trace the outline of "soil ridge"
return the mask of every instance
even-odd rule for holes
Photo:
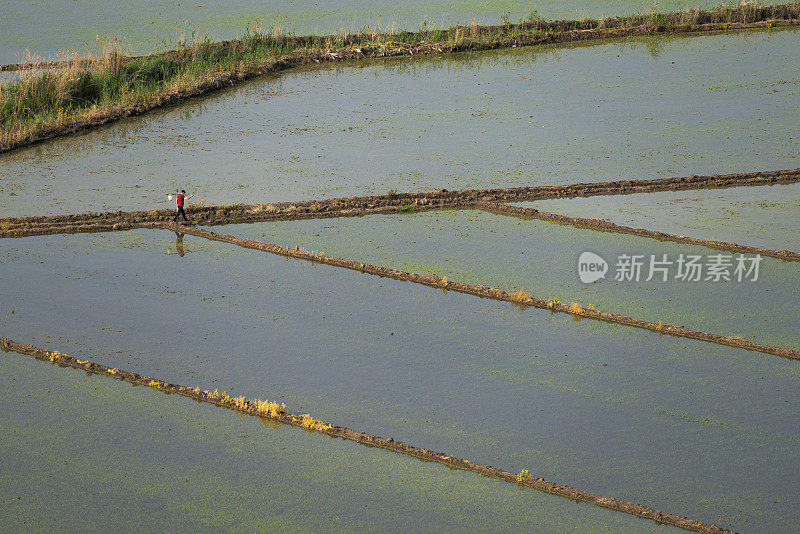
[[[92,374],[101,375],[136,385],[142,385],[170,394],[178,394],[195,400],[234,410],[238,412],[294,426],[300,426],[319,433],[398,453],[491,477],[573,500],[587,503],[691,531],[714,534],[731,533],[731,530],[657,510],[640,504],[607,497],[555,483],[530,475],[526,471],[515,473],[404,443],[390,438],[384,438],[337,425],[323,422],[316,426],[309,426],[306,422],[311,416],[292,414],[281,408],[268,415],[260,407],[260,401],[251,401],[241,397],[235,398],[216,392],[211,392],[168,382],[92,362],[75,358],[57,351],[51,351],[28,344],[20,344],[4,336],[0,341],[0,348],[6,352],[14,352],[64,367],[79,369]]]

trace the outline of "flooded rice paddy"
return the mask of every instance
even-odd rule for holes
[[[110,529],[157,531],[161,530],[307,532],[443,530],[593,530],[611,532],[673,531],[648,521],[538,492],[468,473],[339,440],[332,440],[298,429],[270,423],[185,399],[53,366],[17,354],[0,354],[0,409],[5,415],[0,423],[0,519],[7,531],[102,531]]]
[[[602,196],[586,198],[561,199],[519,203],[517,205],[570,216],[596,218],[635,228],[654,229],[668,233],[705,239],[731,242],[775,250],[800,251],[800,239],[797,234],[797,223],[800,218],[800,184],[674,192],[662,192],[643,194]]]
[[[785,530],[800,519],[791,497],[800,482],[791,466],[798,462],[798,369],[795,362],[771,356],[550,313],[353,272],[160,231],[145,231],[8,239],[0,242],[0,282],[3,286],[2,334],[97,362],[170,381],[285,402],[290,409],[358,429],[514,471],[526,469],[537,476],[706,521],[750,531]],[[320,511],[333,506],[324,492],[331,487],[323,459],[331,455],[334,466],[356,453],[366,463],[382,451],[348,452],[355,446],[295,431],[266,436],[257,421],[240,420],[231,413],[140,389],[126,402],[130,387],[52,367],[55,377],[69,373],[115,393],[93,393],[91,417],[78,407],[78,422],[61,418],[56,430],[86,423],[115,463],[126,463],[113,446],[117,430],[101,413],[108,402],[128,429],[149,428],[146,412],[124,408],[152,403],[158,427],[189,429],[155,441],[169,471],[209,478],[197,497],[202,504],[219,485],[241,496],[250,494],[240,485],[263,483],[260,465],[272,456],[260,454],[243,470],[242,454],[286,447],[298,457],[311,446],[310,471],[291,483],[285,466],[270,464],[262,468],[296,496],[297,486],[321,487]],[[417,461],[393,458],[380,472],[391,476],[398,460],[405,485],[419,485],[406,500],[443,491]],[[43,380],[49,387],[24,388],[39,411],[47,390],[58,391],[46,371],[29,372],[27,365],[50,370],[49,366],[10,355],[15,380]],[[203,470],[168,452],[188,445],[195,438],[213,451],[234,450]],[[343,515],[340,521],[368,521],[372,512],[359,513],[364,493],[352,486],[352,516]],[[478,483],[489,496],[488,513],[495,517],[504,491],[491,481]],[[429,503],[432,525],[471,524],[469,517],[456,519]],[[556,509],[539,514],[547,531],[551,516],[579,523],[593,519]],[[511,513],[496,528],[509,531],[518,519],[513,506],[531,506],[511,498]],[[222,474],[229,462],[248,474],[243,482]],[[63,469],[58,461],[42,465],[37,484],[43,484],[48,469]],[[387,525],[402,524],[404,511],[391,509]],[[129,448],[153,455],[148,442],[135,441]],[[207,435],[199,429],[207,417],[213,429]],[[43,430],[25,421],[27,436]],[[4,447],[14,450],[20,444],[7,436]],[[78,390],[87,389],[72,378],[63,380]],[[8,422],[22,433],[22,417]],[[295,508],[280,508],[295,522]],[[54,408],[71,413],[68,400]],[[33,415],[31,421],[48,421],[49,415]],[[143,483],[141,477],[131,475],[129,485]],[[464,499],[470,492],[453,482]],[[161,459],[144,472],[157,472]]]
[[[792,531],[800,521],[800,409],[798,361],[530,308],[241,248],[164,230],[0,239],[0,336],[171,382],[284,403],[294,412],[437,451],[745,532]],[[377,193],[552,184],[795,168],[800,166],[798,30],[621,40],[617,41],[298,69],[93,130],[0,155],[1,217],[166,208],[166,193],[185,187],[202,204],[261,203]],[[664,526],[476,475],[292,428],[8,353],[0,355],[0,521],[11,530],[107,529],[132,523],[145,530],[410,531],[664,531]],[[525,291],[535,296],[787,348],[800,348],[796,307],[799,263],[762,258],[757,281],[647,281],[647,263],[636,281],[613,280],[621,254],[676,258],[683,254],[708,258],[723,251],[470,210],[449,210],[361,217],[228,225],[214,231],[460,282]],[[44,52],[93,40],[99,25],[112,34],[126,33],[135,54],[154,50],[183,24],[220,38],[239,36],[253,16],[305,33],[328,33],[370,25],[431,26],[516,19],[533,7],[517,2],[268,4],[193,5],[158,2],[111,10],[95,1],[4,6],[13,16],[0,20],[0,62],[11,62],[22,44]],[[795,185],[552,200],[523,205],[681,235],[794,251],[800,189]],[[624,0],[548,2],[534,6],[547,19],[634,13],[650,7]],[[606,279],[587,285],[578,278],[578,256],[590,250],[610,263]]]
[[[301,70],[255,81],[227,91],[91,131],[46,142],[0,156],[0,211],[8,216],[167,207],[166,192],[185,187],[207,205],[279,201],[406,191],[536,185],[793,168],[799,166],[800,142],[794,118],[800,101],[800,62],[796,62],[797,30],[626,40],[622,41],[346,65],[328,69]]]
[[[633,236],[603,232],[471,210],[447,210],[383,216],[275,222],[224,226],[217,231],[237,236],[290,247],[297,246],[335,256],[421,274],[432,274],[468,284],[481,284],[511,291],[523,290],[536,297],[593,306],[600,310],[722,335],[740,337],[756,342],[792,348],[800,348],[795,309],[800,292],[795,282],[800,276],[800,264],[762,256],[757,280],[743,276],[741,283],[734,277],[727,281],[705,280],[709,271],[702,271],[700,282],[677,278],[679,257],[700,256],[706,265],[712,256],[726,252],[699,246],[680,244]],[[610,265],[606,278],[590,284],[583,283],[578,276],[579,255],[587,251],[600,255]],[[618,263],[625,254],[643,256],[638,278],[616,280]],[[650,281],[650,256],[661,262],[664,256],[674,264],[665,266],[667,281],[662,271],[655,270]],[[727,270],[732,275],[735,267]]]
[[[643,0],[579,0],[527,2],[516,0],[425,2],[418,0],[388,1],[296,0],[289,2],[264,1],[252,2],[242,1],[189,3],[164,0],[119,5],[97,0],[60,0],[29,3],[1,0],[0,7],[5,15],[0,21],[0,63],[14,63],[24,59],[26,49],[45,57],[61,49],[81,50],[85,43],[93,43],[98,35],[125,38],[133,54],[144,54],[174,47],[181,37],[190,41],[193,30],[201,37],[208,34],[215,40],[238,38],[258,20],[269,29],[275,26],[300,34],[332,34],[380,28],[384,31],[465,25],[475,19],[478,23],[499,24],[505,13],[512,23],[535,9],[543,18],[576,19],[651,12],[653,3]],[[707,8],[716,6],[718,2],[707,0],[684,1],[662,0],[659,5],[662,12],[694,7]]]

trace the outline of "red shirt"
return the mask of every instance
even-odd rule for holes
[[[177,198],[177,206],[182,207],[184,206],[184,201],[185,197],[183,194],[179,194]]]

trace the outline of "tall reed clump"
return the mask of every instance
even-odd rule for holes
[[[44,62],[37,58],[29,58],[29,62],[18,80],[0,88],[0,124],[4,133],[32,122],[40,123],[47,119],[69,111],[95,104],[104,94],[111,98],[118,90],[119,84],[117,78],[123,67],[124,57],[121,40],[114,40],[100,45],[99,53],[89,52],[85,55],[74,53],[64,53],[70,60],[60,62],[58,69],[46,69],[51,62]]]
[[[200,41],[193,33],[192,41],[173,51],[144,57],[130,58],[124,42],[118,39],[99,40],[85,53],[63,52],[57,57],[44,60],[28,55],[18,80],[0,86],[0,147],[5,146],[38,130],[45,128],[58,128],[68,122],[82,116],[112,112],[116,109],[146,102],[160,92],[167,93],[216,72],[231,69],[289,51],[288,40],[279,30],[264,34],[258,25],[239,40],[225,43],[212,43],[207,37]]]

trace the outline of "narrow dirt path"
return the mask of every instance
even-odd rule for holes
[[[199,401],[234,410],[238,412],[312,430],[326,435],[356,442],[371,447],[376,447],[454,468],[469,471],[570,499],[587,503],[691,531],[706,533],[729,533],[733,531],[644,506],[555,483],[530,475],[526,471],[515,473],[411,445],[389,438],[388,439],[313,419],[310,415],[296,415],[285,411],[285,407],[276,404],[236,397],[167,382],[85,360],[80,360],[61,353],[15,342],[8,338],[1,338],[0,345],[3,351],[23,354],[64,367],[68,367],[138,385],[143,385],[170,394],[174,393]]]
[[[534,186],[507,188],[390,194],[262,204],[245,204],[226,206],[192,207],[187,211],[194,222],[204,225],[215,225],[286,220],[356,216],[407,210],[421,211],[445,208],[470,208],[486,202],[504,203],[550,199],[672,191],[786,184],[800,182],[800,168],[785,170],[730,174],[615,181],[547,186]],[[173,217],[173,210],[101,212],[67,215],[0,218],[0,237],[21,237],[35,235],[125,230],[157,227]]]
[[[562,224],[599,231],[628,234],[661,240],[701,246],[745,254],[758,254],[788,261],[800,261],[800,252],[784,250],[779,251],[729,242],[702,239],[682,236],[651,230],[628,227],[599,219],[574,217],[553,213],[540,211],[534,208],[526,208],[497,203],[486,202],[475,204],[477,208],[493,213],[524,218],[541,220],[554,223]]]
[[[742,349],[756,351],[796,360],[800,360],[800,351],[757,343],[743,339],[692,330],[685,327],[646,321],[582,306],[578,303],[565,304],[553,299],[547,300],[535,297],[521,291],[512,293],[482,285],[472,285],[450,281],[445,278],[416,274],[335,257],[330,257],[318,252],[309,251],[299,248],[292,249],[285,247],[213,232],[193,227],[174,224],[163,224],[161,228],[211,240],[275,254],[339,267],[402,281],[408,281],[441,289],[509,302],[519,305],[566,313],[576,316],[645,329],[658,333],[716,343]]]

